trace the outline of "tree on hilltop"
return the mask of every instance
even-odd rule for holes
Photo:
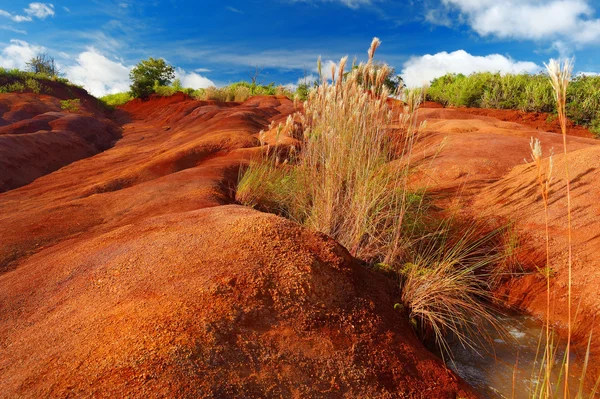
[[[143,98],[147,97],[154,92],[155,85],[160,86],[166,86],[170,84],[175,75],[175,69],[170,65],[168,65],[164,59],[155,59],[151,57],[147,60],[143,60],[139,63],[131,70],[130,75],[131,84],[130,89],[132,96],[136,98]]]
[[[32,72],[49,76],[50,77],[60,76],[60,73],[57,66],[56,66],[54,58],[50,56],[46,53],[39,53],[30,59],[26,64],[27,69]]]

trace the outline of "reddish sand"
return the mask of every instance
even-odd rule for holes
[[[470,389],[422,346],[407,323],[406,316],[393,310],[398,288],[392,282],[357,265],[343,248],[321,234],[313,233],[284,219],[232,204],[240,164],[259,151],[258,133],[275,121],[283,121],[293,110],[293,102],[281,97],[255,97],[242,104],[195,101],[180,95],[127,104],[116,117],[123,126],[122,138],[108,150],[71,163],[24,186],[0,194],[0,226],[6,226],[0,237],[0,391],[4,397],[324,397],[439,398],[476,397]]]
[[[105,118],[95,99],[87,95],[83,96],[79,110],[75,112],[66,112],[61,109],[60,100],[65,98],[47,95],[38,95],[30,93],[20,94],[0,94],[0,192],[5,191],[25,185],[37,178],[54,171],[77,160],[89,157],[109,148],[120,136],[120,128],[112,121]]]
[[[487,116],[495,118],[502,121],[518,123],[538,130],[542,130],[548,132],[561,133],[561,127],[556,115],[542,112],[525,112],[517,110],[492,109],[478,108],[454,107],[448,107],[448,109],[455,109],[472,115]],[[583,126],[577,125],[568,120],[568,134],[570,135],[589,138],[593,138],[595,135]],[[426,102],[422,104],[422,108],[444,108],[441,104],[434,102]]]
[[[523,268],[528,275],[511,279],[497,294],[509,304],[527,311],[544,320],[546,311],[546,280],[535,269],[545,267],[545,238],[544,208],[537,182],[537,170],[531,163],[530,137],[540,138],[545,158],[554,151],[554,171],[549,202],[550,256],[553,273],[551,292],[552,298],[552,321],[566,333],[567,312],[568,270],[566,259],[567,247],[567,224],[562,135],[543,131],[511,122],[503,122],[489,116],[475,115],[470,109],[426,108],[420,110],[422,119],[427,119],[427,128],[415,153],[415,165],[417,169],[414,186],[427,187],[430,192],[442,195],[445,205],[474,217],[496,223],[514,222],[522,237],[519,257],[523,260]],[[574,330],[579,349],[584,352],[590,332],[595,331],[592,347],[591,377],[596,378],[600,373],[600,329],[600,299],[596,292],[600,281],[600,259],[597,253],[600,246],[600,184],[600,140],[569,136],[567,142],[572,193],[574,260],[572,275]]]

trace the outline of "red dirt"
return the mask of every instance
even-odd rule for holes
[[[545,246],[544,207],[536,180],[537,172],[534,166],[525,162],[531,159],[529,143],[531,136],[540,139],[545,157],[554,151],[554,170],[549,209],[551,266],[554,273],[552,280],[552,321],[565,333],[567,310],[568,269],[566,260],[567,236],[566,200],[562,148],[562,135],[543,131],[512,122],[503,122],[489,116],[477,115],[466,109],[420,109],[420,117],[427,120],[427,127],[415,152],[415,166],[417,170],[413,184],[440,195],[444,205],[473,217],[495,223],[513,222],[523,238],[520,257],[527,261],[523,266],[529,275],[511,279],[497,294],[510,305],[531,313],[543,320],[546,312],[546,281],[535,269],[545,267]],[[600,298],[597,294],[597,288],[600,283],[600,259],[597,254],[600,243],[600,184],[600,140],[569,136],[567,141],[572,193],[574,257],[573,280],[573,314],[580,309],[574,321],[575,340],[584,352],[590,331],[598,332],[600,324]],[[591,379],[600,375],[600,336],[595,333],[592,345]]]
[[[454,109],[473,115],[492,117],[505,122],[514,122],[539,130],[556,133],[562,133],[559,121],[556,115],[540,112],[525,112],[516,110],[493,109],[458,107],[448,107],[448,109]],[[596,136],[583,126],[577,125],[570,120],[568,122],[568,134],[574,136],[589,138],[593,138]],[[444,108],[441,104],[434,102],[425,102],[421,108]]]
[[[0,193],[25,185],[38,178],[80,159],[87,158],[108,148],[120,137],[120,128],[112,121],[106,118],[94,99],[88,95],[82,97],[80,110],[76,112],[66,112],[61,109],[60,97],[24,93],[20,94],[0,94]]]
[[[195,101],[181,95],[128,103],[117,116],[123,125],[122,138],[104,152],[75,161],[22,187],[0,194],[0,226],[11,226],[0,234],[0,392],[7,397],[318,397],[445,398],[477,396],[417,340],[404,315],[392,310],[398,294],[394,283],[357,265],[345,250],[331,240],[278,217],[231,204],[240,165],[259,151],[257,134],[273,121],[283,121],[293,110],[293,102],[281,97],[255,97],[242,104]],[[39,128],[45,121],[20,124],[17,129]]]

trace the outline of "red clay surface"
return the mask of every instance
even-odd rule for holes
[[[478,108],[453,107],[448,107],[448,109],[455,109],[472,115],[487,116],[495,118],[502,121],[518,123],[538,130],[542,130],[548,132],[561,133],[561,129],[559,121],[555,115],[541,112],[525,112],[517,110],[492,109]],[[590,138],[594,138],[594,134],[583,126],[577,125],[568,120],[568,135]],[[422,104],[422,108],[444,108],[441,104],[433,102],[426,102]]]
[[[0,94],[0,192],[7,191],[27,184],[39,177],[54,171],[77,160],[89,157],[109,148],[120,136],[120,128],[112,121],[104,117],[104,113],[98,106],[96,100],[86,94],[82,96],[80,109],[75,112],[67,112],[61,109],[60,100],[71,98],[65,88],[55,83],[57,94],[51,95],[38,95],[30,93],[12,94]]]
[[[496,223],[513,222],[522,236],[520,253],[527,276],[512,278],[497,294],[509,304],[531,313],[544,320],[546,310],[546,281],[535,267],[545,267],[545,239],[544,208],[537,182],[537,171],[531,163],[530,137],[541,139],[544,158],[554,152],[554,169],[549,202],[550,256],[553,273],[551,292],[552,300],[552,322],[565,333],[567,318],[568,269],[566,260],[567,246],[567,223],[562,135],[548,132],[512,122],[504,122],[490,116],[476,115],[467,109],[425,108],[420,110],[420,117],[428,121],[415,154],[415,186],[424,187],[444,199],[444,205],[470,216]],[[600,140],[569,136],[567,142],[572,194],[574,267],[572,271],[573,309],[575,338],[584,353],[590,331],[594,331],[590,377],[595,378],[600,374],[600,333],[600,297],[597,292],[600,281],[600,259],[597,254],[600,247]]]
[[[123,127],[122,138],[104,152],[75,161],[22,187],[0,194],[0,373],[0,391],[2,397],[270,397],[469,398],[477,396],[418,341],[403,315],[392,309],[398,294],[394,283],[357,265],[344,249],[331,240],[278,217],[231,204],[240,165],[259,151],[258,132],[293,113],[293,102],[281,97],[255,97],[242,104],[195,101],[181,95],[127,104],[117,116]]]

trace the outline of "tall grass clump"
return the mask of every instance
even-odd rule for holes
[[[483,334],[483,323],[493,321],[493,317],[484,301],[488,297],[491,265],[502,256],[495,242],[497,233],[483,234],[481,239],[474,234],[449,228],[446,222],[440,224],[426,213],[428,202],[424,193],[410,189],[411,157],[421,126],[417,121],[417,114],[422,95],[420,90],[402,92],[403,103],[390,99],[391,93],[385,82],[392,70],[385,65],[374,63],[373,57],[381,42],[375,37],[368,51],[368,61],[352,67],[346,72],[347,56],[326,72],[318,60],[319,84],[309,92],[302,113],[289,118],[285,125],[279,125],[277,133],[291,135],[295,119],[301,123],[301,134],[295,133],[300,143],[287,152],[275,147],[269,147],[264,156],[251,163],[240,178],[236,198],[241,203],[285,216],[312,229],[329,235],[349,250],[351,254],[375,268],[393,272],[401,284],[401,306],[421,331],[432,331],[441,350],[448,350],[444,334],[456,333],[464,343],[469,341],[468,335],[476,330]]]
[[[416,240],[403,258],[404,265],[400,271],[402,286],[401,305],[409,310],[409,317],[423,336],[433,338],[440,349],[443,356],[452,352],[445,338],[449,332],[463,345],[476,350],[476,346],[486,347],[485,343],[491,341],[487,325],[500,332],[502,328],[496,320],[496,315],[488,305],[492,300],[491,293],[497,281],[498,264],[502,266],[505,256],[500,240],[506,228],[493,229],[489,232],[474,223],[461,228],[461,232],[453,231],[459,226],[453,226],[452,221],[448,220],[439,225],[436,230]]]
[[[547,168],[544,166],[542,148],[540,141],[532,138],[530,144],[532,159],[536,167],[537,173],[537,182],[540,189],[544,210],[545,231],[546,257],[545,267],[542,271],[546,281],[546,305],[545,338],[544,365],[542,368],[543,378],[538,378],[538,381],[542,381],[540,385],[540,393],[544,392],[547,398],[551,398],[551,377],[554,361],[553,350],[551,342],[551,321],[550,309],[551,305],[550,292],[550,280],[551,276],[550,255],[549,212],[548,214],[550,186],[552,178],[553,162],[552,156],[549,157]]]
[[[555,343],[554,333],[551,328],[551,317],[550,310],[552,305],[550,287],[551,272],[550,263],[550,234],[548,220],[550,185],[552,179],[553,163],[551,154],[547,162],[542,162],[542,149],[539,140],[532,138],[530,145],[531,149],[532,159],[537,170],[537,183],[540,189],[544,210],[545,222],[546,263],[543,273],[546,280],[546,301],[545,342],[543,346],[543,354],[544,360],[541,364],[536,376],[535,371],[532,379],[535,383],[530,396],[537,399],[562,398],[574,397],[578,399],[595,397],[600,385],[600,377],[590,392],[584,393],[586,374],[589,363],[592,338],[592,332],[590,332],[585,358],[579,379],[579,387],[570,387],[570,355],[573,325],[572,308],[572,269],[573,265],[571,185],[569,173],[569,163],[566,138],[567,130],[568,100],[570,95],[569,87],[572,77],[573,64],[569,59],[563,63],[553,59],[546,66],[550,83],[552,87],[563,139],[563,152],[565,171],[567,206],[567,265],[568,269],[567,294],[567,337],[565,354],[562,359],[557,359],[557,347]],[[562,396],[559,390],[560,381],[553,385],[552,375],[558,367],[558,380],[564,377]],[[577,388],[577,393],[573,394],[573,388]]]
[[[365,259],[389,260],[387,254],[395,252],[384,249],[400,245],[399,232],[406,209],[406,164],[391,162],[402,159],[407,160],[417,132],[416,121],[416,105],[411,112],[405,114],[391,108],[388,104],[389,91],[383,85],[390,68],[373,69],[373,56],[380,42],[375,39],[369,51],[369,61],[345,74],[347,56],[330,71],[320,71],[322,85],[310,92],[308,100],[304,103],[304,114],[300,116],[303,132],[301,151],[293,161],[295,173],[294,185],[281,208],[290,210],[287,216],[315,230],[328,234],[350,250],[353,255]],[[247,190],[238,191],[238,197],[243,199],[248,194]],[[239,184],[244,185],[250,170]],[[399,126],[395,130],[391,127],[395,122]]]
[[[568,325],[565,368],[564,396],[567,397],[568,391],[568,383],[570,360],[568,355],[570,350],[572,331],[572,316],[571,312],[572,304],[572,252],[572,215],[570,182],[566,135],[567,131],[567,118],[566,113],[567,91],[568,85],[571,79],[572,67],[571,61],[566,60],[563,65],[558,61],[552,59],[546,67],[549,74],[551,83],[554,90],[557,110],[562,132],[563,142],[563,152],[565,168],[566,191],[567,201],[568,262],[568,295],[567,299],[568,313]]]

